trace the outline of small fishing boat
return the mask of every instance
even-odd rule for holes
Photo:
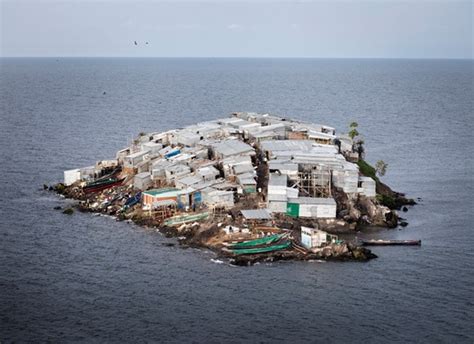
[[[120,179],[114,178],[106,178],[108,179],[104,179],[88,183],[83,187],[83,191],[86,193],[93,193],[101,191],[112,187],[121,185],[125,178]]]
[[[229,250],[234,254],[237,255],[256,254],[272,252],[286,249],[290,247],[291,245],[291,241],[286,241],[286,242],[274,245],[271,245],[263,247],[248,248],[238,249],[233,249]]]
[[[362,245],[365,246],[400,246],[404,245],[411,246],[420,246],[421,244],[421,240],[362,240]]]
[[[141,198],[141,192],[138,192],[135,196],[128,198],[124,205],[123,209],[128,209],[135,205],[136,204],[140,202]]]
[[[249,248],[262,245],[268,245],[278,241],[279,240],[283,238],[283,236],[287,233],[282,233],[284,234],[278,234],[272,235],[257,239],[246,241],[228,245],[228,247],[232,249]]]

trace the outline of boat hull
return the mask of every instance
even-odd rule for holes
[[[115,186],[119,186],[123,183],[124,179],[119,179],[121,180],[117,180],[106,183],[96,185],[86,186],[83,189],[84,192],[88,194],[89,193],[95,193]]]
[[[420,246],[421,244],[421,240],[369,240],[367,241],[362,241],[362,245],[365,246]]]

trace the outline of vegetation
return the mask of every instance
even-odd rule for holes
[[[66,188],[66,187],[63,183],[59,183],[55,185],[54,188],[55,191],[60,194],[64,193],[64,192]]]
[[[399,207],[399,205],[395,199],[394,197],[387,195],[381,194],[377,194],[376,196],[376,200],[381,204],[389,208],[390,209],[395,209]]]
[[[348,134],[352,140],[357,136],[359,135],[359,133],[356,128],[358,127],[358,123],[356,122],[351,122],[349,126],[349,130],[350,129]]]
[[[64,210],[63,213],[64,214],[68,215],[72,215],[74,212],[75,211],[71,208],[68,208]]]
[[[376,172],[380,177],[384,176],[388,167],[388,164],[383,161],[384,160],[380,160],[376,162],[375,167]]]
[[[361,159],[357,162],[360,172],[365,176],[370,177],[376,181],[377,182],[379,182],[379,178],[377,177],[377,173],[376,169],[366,162],[365,160]]]

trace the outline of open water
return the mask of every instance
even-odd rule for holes
[[[473,60],[169,59],[0,59],[0,342],[194,342],[198,343],[243,342],[331,342],[374,343],[389,342],[470,343],[474,342],[473,299],[473,131]],[[289,262],[257,265],[246,269],[219,263],[209,251],[162,246],[170,240],[155,232],[109,218],[77,213],[69,217],[52,209],[67,202],[41,189],[42,184],[62,181],[62,170],[94,164],[96,160],[110,158],[140,131],[160,131],[226,115],[233,111],[268,112],[330,125],[343,132],[354,119],[365,138],[368,161],[385,160],[389,166],[384,181],[394,188],[422,201],[403,215],[409,223],[407,228],[357,234],[366,238],[422,239],[422,247],[373,248],[379,258],[366,263]]]

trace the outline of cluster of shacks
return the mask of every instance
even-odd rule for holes
[[[135,189],[143,191],[142,204],[149,209],[170,205],[187,209],[203,206],[210,208],[233,208],[236,196],[259,192],[264,198],[268,213],[285,213],[290,216],[303,217],[334,218],[336,214],[336,204],[331,193],[332,186],[340,188],[351,197],[362,194],[368,197],[375,197],[375,182],[370,178],[360,176],[357,164],[347,160],[353,156],[353,142],[348,136],[338,135],[332,127],[291,120],[271,115],[243,112],[233,114],[229,117],[200,123],[183,128],[159,133],[142,134],[128,147],[117,152],[116,160],[107,163],[121,166],[124,174],[128,175]],[[65,184],[70,185],[79,180],[92,180],[104,171],[98,165],[88,168],[65,171]],[[257,170],[264,183],[259,182],[257,188]],[[262,175],[261,166],[265,169]]]

